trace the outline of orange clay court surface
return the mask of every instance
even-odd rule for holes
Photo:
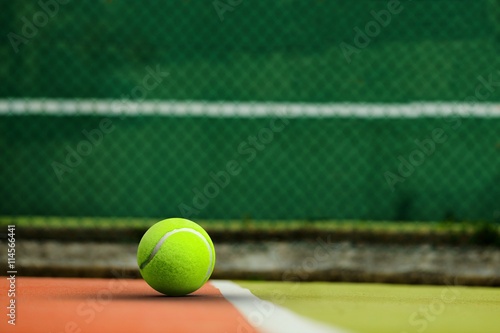
[[[239,281],[211,280],[195,293],[184,297],[167,297],[160,294],[147,285],[143,279],[41,278],[16,277],[16,326],[8,324],[8,296],[9,283],[0,283],[0,290],[3,312],[0,322],[0,332],[31,333],[139,332],[200,333],[252,333],[256,332],[289,333],[459,333],[500,333],[500,288],[460,286],[457,279],[440,286],[338,283],[318,282],[310,283]]]
[[[17,279],[16,284],[16,326],[9,325],[5,319],[1,320],[0,332],[40,332],[49,333],[106,332],[146,332],[150,333],[163,332],[176,332],[180,333],[205,332],[209,333],[242,332],[249,333],[256,332],[233,306],[221,294],[218,289],[208,283],[191,295],[183,297],[165,297],[148,286],[144,280],[118,279],[44,278],[32,278],[22,277]],[[6,283],[2,283],[1,292],[3,296],[7,294]]]

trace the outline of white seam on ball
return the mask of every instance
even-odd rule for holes
[[[209,263],[207,271],[203,280],[204,282],[208,278],[211,273],[211,269],[213,262],[213,255],[211,246],[203,235],[197,231],[190,228],[182,228],[178,229],[175,229],[166,233],[164,236],[162,236],[154,248],[148,259],[139,267],[142,269],[151,261],[160,249],[164,242],[171,236],[177,233],[182,232],[189,232],[199,237],[203,241],[207,248],[209,255]]]

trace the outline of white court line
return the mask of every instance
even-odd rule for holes
[[[228,301],[233,304],[242,315],[259,331],[266,333],[347,333],[348,331],[314,321],[299,315],[287,309],[267,301],[262,300],[255,296],[247,289],[241,287],[231,281],[223,280],[210,280],[210,283],[217,288]],[[243,327],[240,331],[244,332]]]
[[[173,116],[236,117],[266,117],[275,116],[283,118],[304,117],[349,117],[372,118],[406,118],[429,117],[457,116],[480,117],[500,117],[500,103],[426,102],[417,102],[401,104],[367,103],[314,103],[240,102],[186,101],[175,101],[153,100],[143,101],[92,99],[31,99],[0,99],[0,114],[19,115],[29,115],[33,114],[61,116],[82,115],[131,116],[145,116],[150,115]]]

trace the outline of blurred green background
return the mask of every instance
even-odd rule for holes
[[[466,0],[400,1],[398,14],[390,14],[390,22],[373,33],[365,47],[356,47],[356,27],[362,30],[388,7],[391,1],[264,0],[235,2],[182,0],[137,2],[116,0],[87,2],[4,2],[0,16],[0,29],[5,37],[0,45],[0,97],[5,104],[0,114],[0,216],[88,216],[159,217],[180,216],[204,219],[230,219],[331,220],[336,219],[434,221],[498,221],[500,217],[500,104],[500,0]],[[145,107],[114,115],[108,110],[64,112],[63,101],[74,103],[97,99],[141,103],[143,99],[163,105],[179,100],[190,111],[183,115],[149,113]],[[274,131],[271,141],[254,145],[254,159],[239,148],[269,127],[276,115],[245,114],[245,105],[257,102],[275,102],[304,107],[304,113],[276,116],[287,121],[282,131]],[[408,175],[391,186],[387,180],[387,172],[398,175],[399,155],[408,160],[419,147],[415,142],[431,138],[435,129],[443,129],[446,139]],[[233,159],[242,169],[201,208],[196,208],[193,199],[213,181],[210,173],[218,173]],[[65,162],[69,151],[88,139],[83,132],[99,129],[103,119],[109,119],[112,128],[74,168]],[[148,68],[169,72],[156,87],[134,97],[132,93],[148,74]],[[213,106],[216,101],[233,111],[228,115],[198,114],[192,101]],[[306,106],[335,104],[341,112],[321,116],[309,114]],[[30,101],[55,100],[54,107],[36,109]],[[350,113],[349,105],[366,105],[366,114]],[[391,105],[401,106],[401,116],[383,112]],[[54,162],[69,167],[61,178],[54,169]],[[28,22],[40,23],[31,37],[26,36]],[[347,60],[340,45],[358,48]],[[426,102],[428,114],[421,116],[416,102]],[[481,113],[465,102],[473,102],[488,110]],[[438,111],[442,105],[450,107],[450,116]],[[187,213],[181,208],[184,203],[194,209]],[[25,100],[30,107],[16,109]]]

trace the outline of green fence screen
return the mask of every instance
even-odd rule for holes
[[[157,217],[180,216],[204,219],[291,219],[438,220],[500,221],[500,0],[343,1],[318,0],[102,1],[43,0],[3,2],[0,14],[0,27],[3,37],[0,46],[0,216],[112,216]]]

